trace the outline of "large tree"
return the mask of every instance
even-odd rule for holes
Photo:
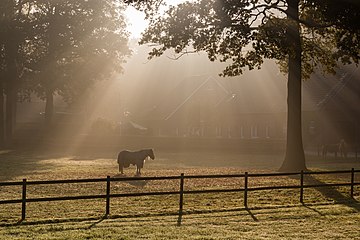
[[[177,6],[171,6],[164,14],[158,15],[156,9],[162,0],[151,0],[147,1],[127,0],[141,9],[150,9],[148,16],[151,20],[148,28],[143,35],[140,43],[145,44],[149,43],[155,46],[149,54],[150,58],[162,55],[169,49],[173,49],[176,54],[175,58],[191,52],[205,51],[212,62],[217,60],[229,63],[221,75],[226,76],[236,76],[242,74],[245,68],[250,70],[260,68],[265,59],[275,59],[279,64],[282,70],[288,74],[288,91],[287,144],[285,158],[280,170],[302,170],[306,169],[305,159],[302,138],[301,115],[301,84],[302,80],[309,77],[312,72],[321,70],[325,73],[334,73],[339,63],[357,63],[360,57],[360,49],[352,46],[359,46],[359,30],[354,22],[359,22],[359,4],[352,0],[333,0],[331,5],[325,0],[200,0],[182,3]]]
[[[55,1],[49,0],[3,0],[0,5],[0,113],[0,140],[4,138],[7,142],[11,142],[13,125],[15,121],[16,103],[20,90],[23,96],[31,92],[35,92],[46,101],[46,119],[50,121],[53,109],[53,96],[58,93],[68,102],[73,101],[96,81],[109,77],[111,73],[122,70],[121,65],[128,54],[126,25],[123,16],[123,6],[121,0],[59,0]],[[4,131],[2,120],[6,122]],[[5,104],[1,102],[5,98]]]
[[[17,92],[17,90],[20,84],[20,79],[23,74],[23,71],[25,67],[24,62],[25,56],[22,50],[22,45],[27,39],[26,35],[30,33],[31,29],[32,20],[29,16],[29,8],[25,7],[27,3],[23,3],[26,1],[5,0],[1,2],[0,15],[0,53],[1,61],[0,59],[1,68],[0,66],[1,102],[0,109],[1,113],[0,116],[1,130],[0,130],[2,142],[11,141],[12,136],[13,124],[15,120]]]
[[[89,87],[93,85],[94,81],[108,78],[114,71],[119,72],[123,69],[121,66],[129,52],[127,44],[127,35],[121,2],[117,0],[105,0],[101,1],[93,0],[79,0],[75,1],[63,0],[58,1],[44,0],[38,0],[32,7],[37,16],[37,23],[34,27],[36,42],[33,42],[32,48],[36,49],[33,54],[37,56],[33,63],[33,77],[35,78],[32,84],[36,86],[36,91],[38,95],[46,100],[45,115],[45,119],[50,122],[53,112],[53,98],[55,94],[59,94],[68,102],[73,102]]]

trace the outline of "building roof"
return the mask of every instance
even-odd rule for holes
[[[169,120],[177,116],[190,105],[202,101],[203,111],[212,111],[208,114],[215,114],[221,112],[227,112],[233,115],[255,113],[265,113],[284,112],[286,109],[286,101],[284,89],[284,81],[270,77],[266,79],[239,79],[231,78],[231,79],[208,75],[197,75],[184,78],[160,101],[151,108],[142,111],[144,117],[137,116],[144,119]]]
[[[304,82],[303,87],[303,109],[309,111],[317,111],[346,108],[358,108],[357,105],[360,101],[360,72],[358,67],[354,66],[349,66],[338,70],[336,74],[324,76],[317,74],[308,81]]]
[[[279,75],[273,68],[261,77],[250,74],[236,78],[222,78],[217,76],[207,75],[201,75],[191,76],[184,78],[175,85],[167,94],[163,93],[161,98],[157,102],[153,102],[149,99],[148,107],[141,111],[141,114],[137,114],[136,119],[157,120],[169,120],[177,117],[182,114],[187,114],[181,112],[186,110],[187,106],[197,101],[203,101],[207,103],[207,109],[201,111],[211,111],[211,114],[227,113],[233,116],[238,116],[243,114],[274,113],[285,113],[287,110],[287,84],[286,77]],[[323,76],[320,74],[314,74],[310,80],[303,82],[303,111],[317,111],[329,109],[335,107],[340,108],[343,106],[352,107],[356,107],[355,103],[360,102],[360,71],[355,66],[351,66],[339,70],[335,76]]]
[[[185,107],[196,99],[202,98],[209,102],[213,102],[213,106],[227,96],[229,92],[223,84],[219,80],[212,76],[206,75],[198,75],[196,76],[192,76],[185,78],[181,81],[171,90],[166,94],[164,98],[155,105],[149,112],[152,117],[157,119],[168,120],[172,118],[177,114],[182,111]]]

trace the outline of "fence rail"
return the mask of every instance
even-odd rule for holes
[[[112,178],[108,176],[105,178],[83,179],[60,180],[38,181],[28,181],[24,178],[22,182],[0,182],[0,186],[22,186],[22,199],[0,200],[0,205],[5,204],[9,204],[22,203],[22,215],[21,220],[25,220],[26,216],[26,203],[35,202],[44,202],[59,201],[74,200],[97,199],[106,199],[106,205],[105,214],[106,216],[110,214],[110,198],[117,198],[128,197],[149,196],[172,195],[179,195],[179,217],[178,224],[181,224],[181,217],[183,213],[183,204],[184,194],[224,193],[231,192],[244,192],[244,207],[248,207],[248,192],[281,189],[300,189],[300,202],[303,203],[304,193],[304,189],[309,188],[329,187],[350,186],[350,196],[354,198],[354,186],[360,185],[360,182],[355,182],[355,173],[359,173],[360,171],[353,168],[351,170],[331,171],[307,171],[283,173],[252,173],[221,175],[191,175],[187,176],[182,173],[180,176],[141,177],[128,177]],[[66,196],[58,197],[27,198],[27,186],[32,185],[66,184],[77,183],[95,183],[97,182],[106,182],[106,193],[99,195]],[[111,186],[111,182],[132,181],[139,181],[141,180],[153,181],[158,180],[180,180],[178,191],[145,192],[133,193],[125,193],[111,194],[110,190]],[[215,178],[244,178],[244,188],[215,189],[193,190],[184,190],[185,179],[212,179]],[[274,177],[276,176],[300,176],[300,180],[299,185],[265,186],[263,187],[249,187],[249,178],[264,177]],[[304,185],[304,175],[335,174],[350,174],[350,182],[342,183],[312,184]]]

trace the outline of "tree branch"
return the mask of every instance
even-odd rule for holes
[[[176,55],[173,57],[165,56],[168,58],[172,60],[177,60],[181,58],[183,56],[189,54],[198,53],[198,51],[194,50],[192,51],[188,51],[182,52],[178,55],[176,57]]]

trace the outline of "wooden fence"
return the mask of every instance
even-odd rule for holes
[[[95,199],[106,199],[105,216],[110,215],[110,198],[116,198],[142,196],[177,195],[179,196],[179,217],[178,224],[181,224],[181,219],[183,212],[183,204],[184,194],[224,193],[225,192],[244,192],[244,207],[248,208],[248,193],[252,191],[258,191],[280,189],[299,189],[299,201],[303,204],[304,192],[305,188],[333,187],[344,186],[350,186],[350,195],[353,199],[354,193],[354,186],[360,185],[360,182],[355,182],[355,173],[359,173],[360,171],[353,168],[351,170],[333,171],[323,171],[282,173],[263,173],[253,174],[246,172],[243,174],[219,175],[192,175],[186,176],[182,174],[178,176],[148,177],[128,177],[112,178],[108,175],[107,178],[88,179],[68,180],[33,181],[28,181],[24,178],[22,182],[0,182],[0,186],[22,186],[22,199],[4,200],[0,200],[0,205],[5,204],[9,204],[22,203],[22,209],[21,220],[25,220],[26,216],[26,203],[37,202],[63,201],[68,200]],[[64,184],[79,183],[94,183],[96,182],[106,182],[106,192],[102,195],[90,195],[72,196],[54,197],[32,198],[26,198],[27,186],[32,185]],[[127,193],[111,194],[110,192],[111,182],[126,181],[138,181],[141,180],[145,180],[149,181],[158,180],[179,180],[179,191],[173,191],[147,192],[133,193]],[[244,178],[244,188],[214,189],[192,190],[184,190],[184,179],[210,179],[213,178]],[[274,177],[277,176],[300,176],[298,185],[265,186],[259,187],[249,187],[249,178],[264,177]],[[304,185],[304,175],[317,175],[319,174],[350,174],[350,181],[343,183],[315,184]]]

